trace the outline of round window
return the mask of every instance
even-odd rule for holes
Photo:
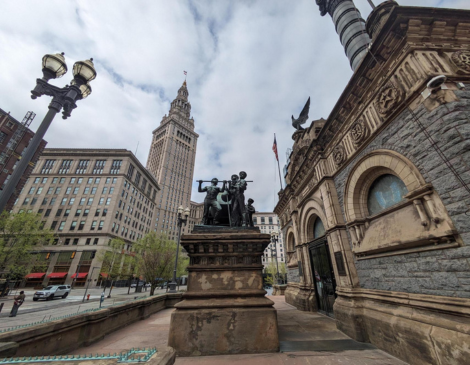
[[[323,224],[320,218],[317,217],[314,223],[314,239],[318,238],[325,235],[325,229]]]
[[[403,196],[407,194],[408,190],[402,180],[395,176],[390,174],[386,174],[377,178],[372,184],[369,190],[367,203],[369,215],[374,215],[398,203],[403,200]]]

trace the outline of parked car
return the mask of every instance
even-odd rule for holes
[[[33,301],[37,301],[40,299],[51,300],[56,297],[59,297],[66,298],[71,291],[71,286],[69,285],[56,285],[52,286],[48,286],[46,287],[42,290],[36,292],[33,296]]]

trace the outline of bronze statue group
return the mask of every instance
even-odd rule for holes
[[[245,206],[245,197],[244,193],[247,188],[246,172],[242,171],[238,175],[234,174],[229,181],[223,180],[222,188],[217,187],[219,180],[213,177],[209,186],[202,187],[203,180],[199,180],[198,192],[207,192],[204,202],[203,225],[221,225],[221,217],[222,209],[221,205],[217,199],[219,194],[227,191],[228,199],[228,218],[230,227],[253,227],[252,214],[256,211],[252,204],[254,200],[250,198]]]

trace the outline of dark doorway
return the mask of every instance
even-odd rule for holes
[[[312,270],[312,274],[315,285],[315,290],[319,312],[334,318],[333,307],[336,297],[335,289],[336,285],[333,268],[330,257],[327,239],[323,236],[309,243],[309,248]]]

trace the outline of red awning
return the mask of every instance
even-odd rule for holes
[[[109,275],[106,273],[102,273],[100,274],[103,278],[107,278]]]
[[[49,278],[62,278],[66,277],[68,273],[66,272],[55,272],[57,273],[52,273],[47,276]]]
[[[78,273],[78,278],[85,278],[88,274],[89,273]],[[76,273],[72,275],[71,278],[75,278],[77,275]]]
[[[45,277],[45,273],[31,273],[25,276],[26,279],[39,279],[43,277],[44,275]]]

